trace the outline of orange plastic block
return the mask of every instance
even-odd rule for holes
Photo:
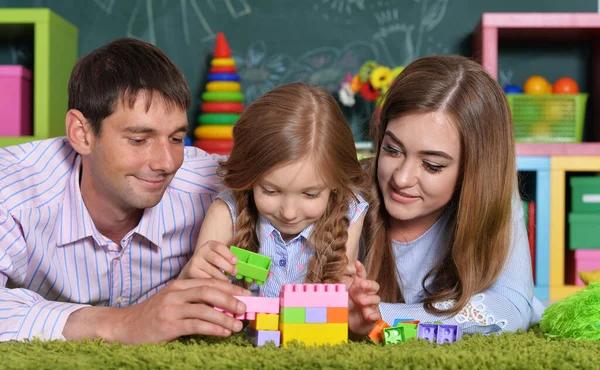
[[[383,338],[383,329],[391,327],[383,320],[380,320],[376,322],[374,327],[368,336],[370,339],[378,343],[381,343]]]
[[[348,308],[346,307],[328,307],[327,310],[327,323],[348,323]]]

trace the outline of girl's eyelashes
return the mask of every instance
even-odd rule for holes
[[[447,166],[439,165],[434,165],[430,163],[427,162],[423,162],[424,165],[427,171],[435,173],[439,173]]]
[[[322,192],[317,192],[319,193],[304,193],[305,196],[310,199],[315,199],[319,198],[319,197],[321,193]]]
[[[266,188],[261,186],[263,193],[267,195],[275,195],[277,192],[273,190],[270,190]]]

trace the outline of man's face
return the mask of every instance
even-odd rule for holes
[[[136,209],[150,208],[158,204],[176,172],[183,163],[184,151],[183,140],[188,129],[186,112],[174,106],[167,106],[160,96],[153,95],[150,110],[146,111],[147,95],[140,93],[132,109],[120,102],[115,112],[103,120],[100,136],[92,136],[90,144],[90,155],[85,158],[82,183],[88,179],[89,191],[86,197],[96,197],[95,202],[99,201],[116,210],[129,211]]]

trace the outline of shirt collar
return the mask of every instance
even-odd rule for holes
[[[108,244],[109,240],[105,237],[97,230],[89,213],[83,201],[79,181],[81,169],[81,156],[77,155],[68,181],[59,215],[58,246],[64,246],[78,241],[90,236],[95,240],[97,244],[103,246]],[[162,206],[164,201],[164,195],[162,200],[155,206],[145,210],[139,223],[127,236],[136,233],[145,238],[160,248],[163,234],[165,234],[165,226],[163,220]]]
[[[283,240],[281,234],[272,224],[267,218],[260,214],[259,227],[259,234],[260,236],[259,240],[265,240],[265,236],[266,237],[272,238],[277,237],[281,240]],[[288,244],[297,239],[302,238],[306,241],[309,237],[314,227],[314,224],[311,224],[300,232],[297,236],[285,244]]]

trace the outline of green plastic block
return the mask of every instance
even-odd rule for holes
[[[290,307],[281,307],[280,312],[280,323],[306,323],[306,308]]]
[[[417,336],[418,324],[405,324],[401,323],[395,326],[401,330],[402,339],[403,337],[404,341],[405,341],[412,338],[416,338]]]
[[[238,262],[235,266],[238,271],[236,278],[241,280],[242,278],[249,283],[255,281],[258,286],[262,285],[267,280],[271,262],[271,258],[252,252],[238,248],[231,245],[230,249],[238,258]]]
[[[390,327],[388,328],[384,328],[383,331],[383,341],[384,345],[401,343],[405,341],[403,337],[404,334],[402,328],[398,327]]]

